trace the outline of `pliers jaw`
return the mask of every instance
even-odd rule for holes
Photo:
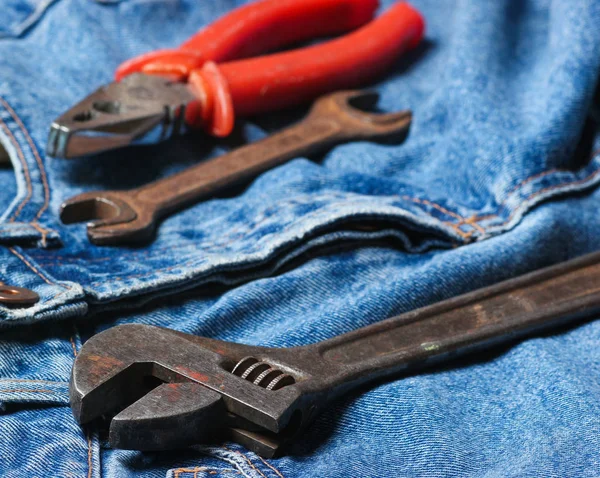
[[[46,151],[48,155],[63,158],[72,158],[101,152],[134,144],[148,144],[157,142],[184,131],[185,127],[185,112],[187,107],[195,98],[185,84],[172,81],[163,77],[137,73],[126,77],[118,82],[113,82],[100,88],[53,121],[51,125]]]

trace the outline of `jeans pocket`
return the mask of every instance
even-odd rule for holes
[[[3,0],[1,8],[0,21],[0,39],[5,38],[13,38],[18,37],[24,33],[40,19],[48,7],[57,0]]]

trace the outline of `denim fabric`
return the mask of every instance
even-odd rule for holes
[[[100,436],[76,426],[68,407],[67,383],[72,360],[87,337],[117,323],[142,322],[243,343],[278,346],[308,344],[463,292],[597,249],[599,241],[600,117],[593,95],[600,69],[600,3],[592,0],[499,0],[413,1],[427,19],[426,40],[418,50],[400,60],[394,72],[377,86],[383,110],[412,108],[415,118],[408,138],[402,145],[346,144],[312,161],[300,158],[260,176],[245,188],[202,203],[164,221],[153,244],[131,249],[90,246],[82,226],[62,226],[56,217],[60,203],[73,194],[92,189],[133,187],[169,174],[287,125],[302,116],[301,110],[241,122],[234,137],[220,142],[195,134],[157,146],[123,150],[76,162],[45,158],[43,151],[50,120],[98,86],[109,81],[118,62],[144,51],[178,45],[199,28],[242,2],[218,0],[59,0],[53,1],[11,0],[3,4],[0,21],[0,139],[15,169],[0,169],[0,281],[36,290],[42,299],[31,309],[0,309],[0,460],[0,476],[165,476],[174,477],[242,476],[262,478],[376,476],[600,476],[600,411],[597,399],[600,385],[600,325],[592,322],[415,375],[365,388],[338,401],[282,459],[264,460],[233,444],[165,453],[141,453],[109,450]]]

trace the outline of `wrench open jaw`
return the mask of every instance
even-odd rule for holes
[[[223,437],[237,441],[263,456],[273,456],[283,442],[300,429],[315,409],[315,400],[307,400],[308,389],[297,386],[310,378],[307,374],[285,364],[286,349],[270,349],[212,340],[147,325],[125,325],[110,329],[91,338],[78,356],[72,371],[70,394],[72,410],[78,423],[85,424],[99,417],[117,413],[110,422],[109,439],[111,447],[144,450],[165,450],[213,440]],[[150,389],[147,384],[153,380],[160,385]]]
[[[376,113],[369,111],[377,102],[378,94],[367,91],[342,91],[326,95],[317,100],[304,120],[264,139],[239,148],[219,157],[203,162],[177,174],[131,190],[88,192],[69,199],[62,206],[60,217],[65,224],[88,221],[88,236],[91,242],[100,245],[111,245],[149,241],[153,236],[159,221],[166,216],[200,200],[211,196],[228,187],[251,180],[259,174],[297,157],[321,152],[338,144],[354,140],[364,140],[382,142],[399,142],[406,136],[411,122],[411,111],[402,111],[390,113]]]
[[[114,237],[119,237],[125,242],[137,242],[150,239],[154,234],[156,226],[156,218],[149,208],[135,201],[135,197],[125,191],[101,191],[83,193],[67,200],[61,205],[60,214],[61,221],[66,224],[86,222],[88,236],[92,242],[98,245],[108,245],[114,243]]]

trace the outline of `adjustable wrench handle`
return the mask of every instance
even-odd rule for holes
[[[512,340],[528,333],[600,312],[600,252],[516,278],[508,281],[407,313],[308,347],[320,358],[320,362],[329,364],[332,374],[315,382],[324,390],[337,394],[365,382],[465,352]]]

